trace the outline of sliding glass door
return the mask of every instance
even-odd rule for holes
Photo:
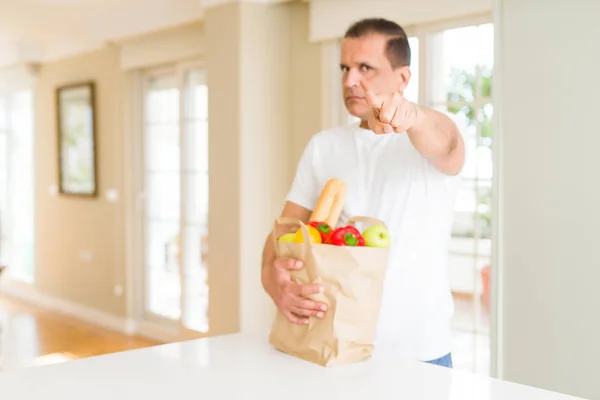
[[[183,329],[203,333],[208,331],[208,288],[206,263],[208,234],[207,228],[208,210],[208,100],[204,69],[197,65],[179,65],[168,69],[152,71],[144,76],[143,166],[144,170],[144,314],[147,319],[169,325],[177,325]]]

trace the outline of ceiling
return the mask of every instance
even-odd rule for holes
[[[47,62],[98,48],[109,42],[186,23],[202,18],[205,7],[202,4],[202,0],[0,0],[0,66],[26,62]]]

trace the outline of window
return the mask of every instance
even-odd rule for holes
[[[457,356],[472,360],[466,364],[474,371],[488,373],[489,363],[489,288],[487,279],[491,261],[491,213],[493,161],[492,156],[492,120],[493,108],[491,92],[494,41],[492,24],[487,23],[429,33],[428,38],[431,49],[427,63],[430,78],[427,105],[457,115],[466,128],[464,138],[467,150],[467,160],[462,173],[463,184],[457,196],[449,259],[451,286],[455,299],[456,310],[454,324],[457,331],[466,332],[468,336],[457,334],[458,346]]]
[[[206,263],[208,234],[208,95],[204,70],[199,67],[179,67],[150,73],[145,76],[144,103],[144,125],[145,249],[145,315],[164,320],[176,321],[189,330],[201,332],[208,332],[208,292]]]
[[[8,266],[7,273],[12,279],[32,283],[34,279],[34,193],[33,98],[30,90],[21,90],[0,95],[0,265]]]

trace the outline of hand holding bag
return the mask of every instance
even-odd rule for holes
[[[298,325],[288,321],[286,317],[278,311],[270,333],[269,343],[280,351],[323,366],[346,364],[361,361],[371,356],[373,352],[375,335],[380,309],[384,282],[388,261],[389,248],[339,246],[328,244],[312,243],[309,239],[301,243],[279,241],[276,233],[281,225],[298,225],[302,231],[304,238],[310,238],[307,226],[299,220],[287,218],[280,218],[275,221],[274,234],[276,257],[300,259],[305,264],[301,270],[292,271],[292,280],[299,284],[318,284],[324,286],[324,293],[310,296],[312,300],[325,303],[328,307],[323,318],[309,317],[309,323],[305,325]],[[352,226],[359,222],[386,226],[382,221],[368,217],[354,217],[347,223]]]

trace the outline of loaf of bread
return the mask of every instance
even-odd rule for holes
[[[332,178],[325,185],[316,204],[309,221],[325,222],[334,229],[337,224],[346,199],[346,184],[341,180],[336,178]]]

